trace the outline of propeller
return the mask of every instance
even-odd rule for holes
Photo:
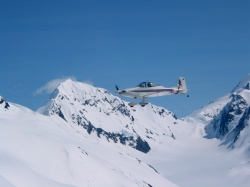
[[[116,93],[121,94],[121,93],[125,93],[127,91],[123,90],[120,90],[117,85],[115,85],[116,91],[117,89]]]
[[[117,85],[116,85],[115,85],[117,92],[119,89]]]

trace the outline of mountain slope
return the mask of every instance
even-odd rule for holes
[[[230,94],[225,95],[225,96],[215,100],[215,101],[210,102],[209,104],[193,112],[189,115],[183,118],[184,120],[188,122],[195,123],[207,124],[211,122],[220,112],[223,108],[230,100]]]
[[[250,145],[247,140],[249,136],[249,130],[248,131],[250,120],[249,122],[250,115],[249,110],[250,112],[250,73],[245,78],[241,80],[239,84],[232,90],[232,92],[210,104],[201,109],[196,111],[190,115],[184,118],[185,121],[203,123],[205,127],[206,138],[217,138],[221,140],[223,144],[225,144],[232,148],[236,148],[244,147],[247,151],[250,147]],[[248,134],[248,135],[243,136],[243,134]]]
[[[132,147],[142,152],[147,153],[151,150],[150,145],[154,142],[162,142],[168,139],[174,140],[175,136],[171,128],[178,121],[173,113],[163,108],[157,107],[150,104],[144,108],[138,107],[130,108],[127,103],[109,93],[107,90],[100,88],[96,88],[90,85],[70,80],[67,80],[58,87],[52,95],[50,100],[46,105],[38,110],[39,113],[50,116],[58,116],[72,125],[78,125],[83,127],[90,134],[94,134],[100,138],[106,139],[107,141],[111,141]]]
[[[114,96],[104,89],[73,81],[67,80],[57,88],[46,105],[39,109],[37,113],[19,105],[8,102],[1,97],[0,112],[0,186],[60,186],[64,187],[78,186],[152,186],[156,187],[167,186],[201,186],[205,187],[216,186],[249,186],[250,180],[249,176],[250,166],[249,149],[245,149],[249,143],[249,115],[247,89],[243,88],[237,92],[231,93],[224,101],[228,99],[217,113],[214,117],[208,117],[204,125],[199,118],[196,123],[193,115],[192,123],[177,119],[174,114],[166,109],[149,104],[145,107],[137,106],[130,108],[127,103]],[[221,112],[224,108],[236,117],[232,121],[237,119],[239,123],[234,125],[230,122],[229,131],[223,135],[221,134],[215,138],[220,128],[219,123],[215,132],[212,125],[210,134],[208,128],[210,124]],[[204,138],[205,135],[211,135],[211,138]],[[234,100],[230,96],[234,94]],[[228,146],[236,149],[228,149]]]
[[[0,184],[3,186],[16,186],[20,187],[35,186],[47,187],[104,186],[162,186],[176,186],[160,174],[151,166],[135,157],[140,155],[138,151],[130,148],[124,149],[124,146],[113,143],[109,143],[93,136],[89,136],[87,132],[80,126],[72,126],[63,119],[41,115],[21,106],[7,102],[2,97],[2,104],[0,104]],[[10,107],[5,108],[6,102]]]
[[[124,149],[131,147],[135,149],[135,154],[142,152],[148,154],[141,154],[135,157],[142,162],[147,163],[154,168],[165,177],[182,186],[227,186],[239,184],[246,187],[248,182],[246,172],[249,168],[247,164],[240,165],[243,163],[248,163],[247,159],[238,152],[231,152],[223,146],[217,147],[222,143],[218,140],[212,141],[203,137],[206,132],[204,129],[204,124],[198,123],[190,123],[177,119],[174,114],[163,108],[157,107],[150,104],[144,107],[137,106],[130,108],[127,103],[114,96],[104,89],[68,80],[60,85],[53,94],[46,106],[39,109],[40,113],[67,121],[73,127],[79,127],[83,129],[87,135],[112,145],[125,147]],[[149,149],[139,149],[144,145],[148,145]],[[219,157],[213,155],[221,155]],[[234,170],[229,169],[234,167]],[[135,141],[138,139],[142,141]]]

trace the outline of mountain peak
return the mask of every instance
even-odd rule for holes
[[[237,86],[233,89],[231,93],[235,93],[235,92],[237,93],[245,89],[250,90],[250,73],[242,79]]]
[[[250,122],[250,74],[249,74],[241,80],[238,85],[234,88],[232,92],[223,97],[218,99],[206,106],[201,109],[194,112],[188,116],[183,119],[190,122],[199,122],[204,124],[206,134],[205,138],[217,138],[221,140],[222,144],[226,144],[232,148],[236,147],[235,145],[239,145],[237,147],[246,147],[246,149],[249,149],[249,145],[241,142],[248,142],[245,140],[249,137],[244,135],[248,131],[247,127],[249,126]]]
[[[82,126],[86,130],[88,134],[94,134],[99,138],[103,138],[108,141],[112,141],[115,143],[120,143],[124,145],[127,145],[140,151],[146,153],[150,150],[150,141],[162,141],[161,139],[169,138],[175,141],[176,137],[171,130],[171,125],[176,124],[177,120],[173,113],[163,108],[154,106],[150,104],[142,108],[141,106],[137,106],[130,108],[126,102],[113,95],[105,89],[96,87],[80,82],[70,80],[66,80],[65,82],[61,83],[51,96],[50,100],[47,102],[46,106],[40,108],[37,112],[46,115],[59,117],[72,125]]]
[[[192,122],[198,122],[206,124],[210,123],[220,112],[226,105],[227,103],[231,101],[232,97],[233,99],[235,95],[239,95],[244,98],[246,102],[250,105],[249,91],[250,85],[250,72],[248,75],[244,77],[232,91],[224,96],[215,100],[207,105],[193,112],[184,118],[185,121]]]

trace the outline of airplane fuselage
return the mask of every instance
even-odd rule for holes
[[[129,97],[136,98],[149,97],[153,97],[169,95],[177,94],[178,93],[178,89],[173,87],[172,88],[168,88],[161,86],[155,86],[157,87],[145,88],[137,87],[133,88],[129,88],[120,92],[120,94]]]

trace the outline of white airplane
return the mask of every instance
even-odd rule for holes
[[[134,99],[134,101],[129,103],[128,105],[131,107],[135,106],[136,104],[136,99],[138,98],[142,98],[142,102],[138,103],[143,107],[148,104],[145,100],[147,97],[151,97],[164,96],[178,94],[186,94],[187,92],[187,88],[185,80],[183,77],[179,77],[177,86],[175,87],[167,88],[159,85],[152,82],[143,82],[141,83],[137,86],[133,88],[131,88],[120,90],[116,84],[116,87],[117,91],[115,92],[123,96],[135,98]],[[188,93],[187,96],[188,97],[189,97]]]

